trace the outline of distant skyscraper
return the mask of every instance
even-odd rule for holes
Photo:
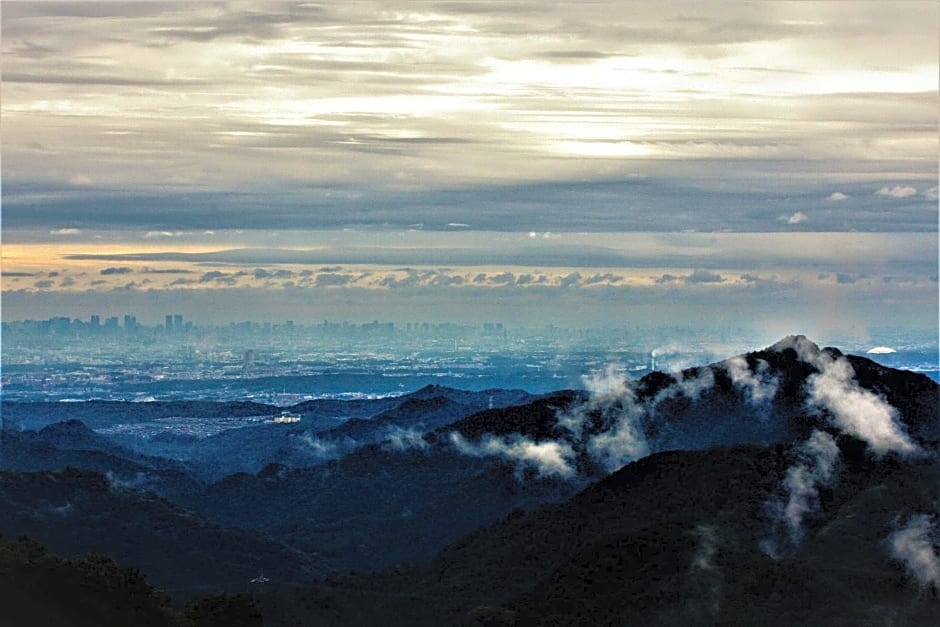
[[[182,332],[184,329],[183,318],[182,314],[175,314],[173,317],[173,327],[176,332]]]
[[[98,328],[100,325],[100,316],[98,315],[91,315],[90,320],[90,326],[94,328]]]
[[[173,329],[173,316],[169,314],[168,313],[165,317],[165,328],[167,332],[171,332]]]
[[[124,314],[124,328],[126,332],[132,332],[136,331],[137,324],[136,317],[131,314]]]

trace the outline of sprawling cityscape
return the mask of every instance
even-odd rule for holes
[[[572,329],[551,325],[533,328],[493,321],[480,324],[370,321],[273,322],[248,320],[221,325],[204,324],[177,313],[166,313],[163,324],[142,325],[134,312],[121,317],[93,315],[85,319],[58,316],[43,320],[3,321],[2,326],[2,385],[5,399],[49,400],[205,398],[219,400],[255,399],[287,404],[314,397],[351,397],[407,393],[432,381],[463,388],[516,387],[535,392],[582,387],[581,377],[611,365],[639,377],[652,369],[671,370],[708,363],[726,353],[762,349],[761,339],[748,340],[746,331],[732,327],[722,331],[692,334],[680,327],[601,329]],[[866,354],[892,366],[921,371],[936,378],[937,349],[929,334],[882,332],[879,343],[839,337],[839,345],[852,352]]]

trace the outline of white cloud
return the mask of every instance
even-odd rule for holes
[[[909,436],[899,418],[897,410],[876,394],[860,387],[855,379],[855,372],[848,360],[843,357],[834,359],[826,353],[820,353],[816,366],[822,369],[818,374],[812,375],[807,382],[808,402],[818,408],[826,410],[830,414],[832,422],[844,432],[865,441],[876,454],[881,455],[891,452],[910,454],[919,453],[919,447]]]
[[[936,550],[937,529],[928,516],[923,514],[919,514],[911,517],[904,527],[894,532],[888,539],[891,556],[902,563],[921,585],[940,589],[940,556]]]
[[[741,356],[737,356],[724,362],[724,366],[734,385],[745,392],[746,401],[753,406],[765,407],[767,402],[773,399],[776,394],[779,382],[777,378],[768,375],[767,371],[769,367],[766,361],[758,360],[757,372],[752,372],[746,359]]]
[[[897,410],[881,397],[859,386],[855,378],[855,372],[850,362],[843,356],[835,356],[822,350],[804,336],[790,336],[773,345],[770,350],[780,351],[790,348],[794,349],[801,360],[815,367],[819,371],[806,379],[807,407],[824,413],[833,425],[845,433],[862,440],[878,455],[894,452],[906,455],[920,453],[920,448],[910,437],[901,421]]]
[[[910,197],[917,194],[917,189],[911,186],[897,186],[889,187],[885,186],[879,189],[875,194],[880,196],[901,199]]]
[[[576,472],[572,464],[575,452],[567,442],[548,441],[536,442],[527,437],[516,434],[511,436],[503,437],[488,434],[476,443],[468,441],[459,433],[453,431],[450,435],[451,442],[460,453],[477,457],[493,456],[500,457],[517,463],[520,469],[526,467],[534,467],[540,477],[555,475],[564,478],[572,478]]]
[[[686,377],[681,370],[673,373],[675,383],[658,392],[650,403],[652,409],[667,400],[684,396],[695,401],[705,392],[711,389],[714,385],[714,376],[710,368],[699,369],[696,376]]]
[[[77,235],[81,234],[82,230],[75,228],[61,228],[48,231],[51,235],[61,236],[72,235]]]
[[[588,442],[587,449],[592,459],[598,463],[609,472],[613,472],[628,463],[644,457],[650,454],[650,448],[642,428],[641,419],[643,412],[635,406],[630,406],[622,410],[613,427],[592,437]]]
[[[834,192],[827,197],[827,200],[835,202],[843,201],[849,198],[849,196],[841,192],[836,191],[838,192]]]
[[[804,518],[818,508],[818,486],[828,485],[832,480],[839,456],[839,449],[831,435],[815,429],[810,438],[799,448],[800,460],[787,470],[783,483],[788,492],[788,497],[782,511],[783,522],[787,525],[791,542],[797,544],[802,538],[802,525]]]
[[[930,200],[938,200],[939,195],[938,194],[938,186],[935,186],[925,189],[923,193],[926,198]]]
[[[798,224],[808,220],[808,215],[802,211],[798,211],[789,216],[779,216],[778,220],[786,223],[792,225]]]

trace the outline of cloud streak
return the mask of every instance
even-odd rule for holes
[[[520,478],[526,468],[533,468],[540,477],[556,476],[565,479],[573,478],[576,472],[573,464],[574,452],[568,443],[554,441],[536,442],[527,437],[517,435],[508,437],[489,435],[485,436],[478,442],[470,442],[458,433],[452,432],[449,436],[451,444],[462,454],[477,457],[497,457],[505,459],[517,465],[517,474]]]
[[[782,507],[781,516],[788,529],[790,542],[795,545],[801,541],[803,533],[803,522],[807,516],[818,510],[818,487],[830,485],[834,478],[836,467],[839,457],[839,449],[831,435],[815,429],[810,438],[798,448],[799,461],[787,469],[782,485],[788,492],[787,500]]]
[[[904,526],[892,533],[888,539],[888,545],[891,557],[903,564],[908,571],[921,586],[940,592],[940,556],[937,549],[940,538],[936,525],[927,514],[917,514],[909,518]]]

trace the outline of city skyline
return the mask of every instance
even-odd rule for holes
[[[45,318],[68,313],[171,311],[220,323],[241,319],[458,320],[469,323],[514,317],[538,324],[591,327],[742,324],[761,338],[801,331],[823,340],[835,334],[864,338],[888,319],[901,328],[937,328],[938,6],[933,2],[724,2],[720,13],[701,3],[521,2],[353,2],[334,7],[295,2],[3,2],[3,320]]]

